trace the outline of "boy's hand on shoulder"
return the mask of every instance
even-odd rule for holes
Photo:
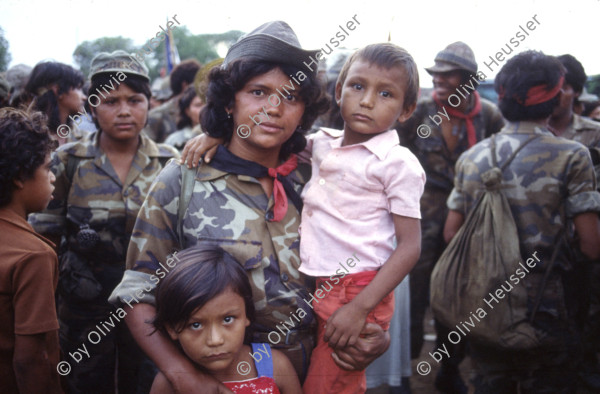
[[[206,152],[205,161],[207,163],[214,157],[218,145],[224,143],[224,139],[211,137],[206,134],[201,134],[189,140],[186,144],[183,150],[180,161],[181,165],[187,163],[188,168],[193,168],[198,166],[198,163],[202,155]]]
[[[356,343],[365,324],[368,311],[363,311],[351,301],[334,312],[328,320],[325,327],[324,341],[329,342],[329,346],[333,348],[342,348],[348,346],[352,346]]]

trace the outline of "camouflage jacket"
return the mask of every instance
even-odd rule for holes
[[[161,162],[165,162],[170,158],[178,158],[179,154],[170,146],[158,145],[142,134],[141,141],[124,186],[121,182],[106,155],[99,146],[98,141],[99,133],[95,132],[87,139],[59,147],[52,157],[52,170],[56,176],[54,198],[44,211],[29,216],[29,221],[38,233],[50,235],[66,235],[67,249],[84,255],[93,261],[124,265],[129,240],[136,218],[150,185],[162,167]],[[99,235],[99,240],[93,249],[84,252],[78,243],[77,236],[80,226],[86,224]],[[77,160],[78,164],[71,181],[67,173],[68,160]]]
[[[440,109],[432,98],[428,97],[419,102],[414,113],[406,122],[396,125],[400,138],[401,145],[408,147],[419,160],[426,173],[427,179],[425,189],[433,187],[444,190],[449,193],[452,189],[452,185],[454,177],[454,168],[457,158],[469,148],[466,130],[462,121],[463,129],[453,153],[449,150],[442,134],[442,129],[430,117],[436,115]],[[499,131],[504,125],[503,117],[497,107],[491,102],[481,97],[481,110],[473,119],[477,140],[480,141]],[[426,138],[419,137],[416,130],[422,123],[431,129],[431,134]],[[444,123],[449,121],[442,114],[441,118]]]
[[[525,282],[530,300],[534,299],[540,286],[543,271],[546,263],[550,262],[561,229],[568,225],[568,219],[585,212],[600,212],[600,194],[596,190],[596,183],[590,156],[587,149],[579,143],[554,136],[550,131],[531,122],[508,123],[496,137],[497,160],[499,166],[523,143],[534,133],[541,136],[524,147],[505,170],[502,191],[506,195],[517,227],[523,261],[537,251],[541,261],[526,278]],[[447,202],[448,208],[462,213],[466,216],[483,190],[481,175],[492,167],[489,138],[480,142],[461,155],[456,166],[455,186]],[[565,300],[557,295],[563,294],[563,282],[557,279],[563,273],[572,269],[573,259],[566,252],[558,255],[550,280],[546,286],[540,312],[547,312],[554,316],[566,314]],[[573,288],[566,292],[573,294]]]
[[[177,118],[179,111],[177,98],[173,98],[148,112],[148,122],[143,131],[153,141],[161,143],[171,134],[177,130]]]
[[[561,137],[576,141],[584,145],[589,149],[595,170],[597,182],[600,180],[600,123],[573,113],[573,119],[568,128],[560,135]],[[600,183],[596,185],[600,188]]]
[[[260,331],[266,332],[275,328],[276,324],[287,319],[301,307],[307,314],[301,318],[297,328],[306,328],[313,320],[312,311],[302,299],[308,299],[314,285],[310,278],[297,271],[300,265],[298,228],[301,215],[291,202],[286,215],[280,222],[269,221],[274,200],[266,195],[257,179],[249,176],[231,174],[213,168],[203,162],[198,168],[191,198],[183,220],[184,248],[189,248],[200,242],[215,242],[232,255],[247,270],[252,288],[256,313],[255,327]],[[133,294],[149,285],[152,290],[155,285],[148,278],[166,262],[167,256],[180,249],[177,232],[178,222],[178,208],[181,189],[181,171],[179,163],[171,162],[154,182],[138,216],[127,255],[127,270],[123,280],[111,296],[110,301],[114,303],[123,303],[131,299]],[[308,179],[309,166],[302,165],[288,176],[299,194]],[[147,289],[142,302],[153,303],[153,297]]]
[[[200,124],[194,127],[188,126],[183,129],[179,130],[172,134],[168,136],[164,142],[166,144],[172,146],[180,151],[182,151],[187,141],[196,136],[202,134],[202,130]]]

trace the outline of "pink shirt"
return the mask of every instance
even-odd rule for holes
[[[370,271],[379,269],[393,252],[395,233],[392,214],[421,219],[419,200],[424,190],[425,174],[417,158],[406,148],[399,145],[399,138],[395,130],[390,130],[375,136],[366,142],[342,147],[343,131],[322,128],[316,133],[308,136],[308,145],[302,157],[312,152],[312,176],[302,193],[304,205],[300,230],[300,248],[301,262],[300,271],[311,276],[329,276],[335,274],[339,267],[355,254],[358,260],[350,272]]]

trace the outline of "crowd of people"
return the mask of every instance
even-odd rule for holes
[[[460,41],[441,49],[428,71],[433,81],[433,94],[419,97],[419,73],[410,53],[391,43],[371,44],[339,60],[327,70],[308,72],[302,63],[320,52],[303,49],[290,26],[280,21],[266,23],[240,38],[223,58],[203,66],[193,58],[179,63],[166,81],[151,83],[146,65],[121,50],[94,56],[88,77],[69,65],[46,60],[31,68],[19,64],[0,76],[0,255],[0,392],[13,393],[230,393],[362,393],[385,382],[394,393],[410,393],[411,360],[424,359],[425,315],[430,302],[430,283],[435,264],[477,206],[491,168],[508,161],[501,173],[502,189],[517,227],[518,249],[523,259],[537,252],[539,264],[519,283],[526,291],[528,316],[539,340],[533,348],[500,347],[473,337],[449,345],[451,328],[436,319],[436,345],[448,350],[432,385],[442,393],[468,393],[466,377],[478,393],[573,393],[578,386],[600,391],[599,341],[600,317],[600,197],[597,180],[600,170],[600,103],[584,90],[587,76],[581,63],[572,55],[550,56],[538,51],[524,51],[509,59],[496,77],[497,104],[468,91],[457,106],[449,97],[472,83],[479,68],[471,47]],[[461,376],[459,365],[469,355],[474,376]],[[425,137],[416,131],[423,125],[431,132]],[[249,132],[241,136],[239,126],[245,125]],[[67,136],[57,131],[67,124]],[[87,100],[98,91],[98,101]]]

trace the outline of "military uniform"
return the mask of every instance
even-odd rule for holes
[[[582,264],[582,269],[586,272],[583,276],[582,287],[590,288],[590,292],[582,292],[583,302],[589,304],[589,313],[585,312],[579,319],[584,326],[583,341],[585,344],[585,351],[584,358],[581,368],[598,374],[599,366],[596,353],[600,351],[600,341],[598,337],[598,332],[600,332],[600,264],[596,262],[593,264]],[[589,119],[573,113],[573,118],[567,129],[559,136],[579,142],[587,147],[590,153],[595,170],[598,189],[600,186],[600,136],[600,124]]]
[[[228,252],[247,270],[253,293],[256,315],[254,324],[255,340],[270,342],[274,347],[285,351],[301,378],[305,373],[314,341],[313,334],[314,324],[313,311],[304,300],[309,300],[314,284],[308,277],[298,271],[300,265],[298,228],[300,221],[300,211],[290,202],[284,218],[280,222],[272,221],[274,200],[266,195],[260,183],[253,177],[228,173],[201,162],[197,170],[192,195],[183,220],[184,248],[189,248],[200,242],[215,242]],[[180,249],[177,232],[178,224],[178,209],[181,190],[181,166],[176,163],[170,163],[153,184],[137,219],[127,255],[127,271],[122,282],[111,297],[111,301],[136,305],[132,298],[138,290],[146,289],[142,302],[153,303],[153,295],[147,290],[155,287],[149,278],[166,262],[168,255]],[[287,177],[299,194],[308,179],[310,171],[309,166],[301,165]],[[291,322],[293,326],[289,334],[283,321]]]
[[[541,136],[523,148],[504,172],[503,192],[507,197],[518,231],[523,261],[535,253],[541,261],[523,280],[527,291],[530,310],[540,289],[546,267],[558,242],[558,235],[574,216],[587,212],[600,212],[600,195],[597,191],[593,167],[587,149],[579,143],[556,137],[549,131],[532,122],[522,122],[508,124],[496,137],[498,164],[501,165],[514,150],[532,135],[536,134]],[[542,294],[541,303],[533,324],[545,336],[540,347],[532,351],[501,351],[471,340],[471,354],[477,374],[476,382],[477,392],[494,393],[515,392],[517,381],[524,392],[568,392],[575,380],[575,371],[581,343],[575,320],[578,310],[578,288],[574,279],[577,273],[567,249],[563,248],[557,258]],[[455,186],[447,202],[448,208],[467,215],[483,188],[480,175],[491,168],[490,140],[486,139],[464,153],[457,162]]]
[[[412,358],[418,358],[423,344],[423,320],[429,297],[429,285],[432,269],[446,246],[443,237],[443,229],[447,213],[445,202],[452,189],[456,159],[469,147],[467,135],[464,128],[458,137],[458,141],[454,150],[449,150],[442,134],[442,130],[430,117],[436,115],[440,109],[433,99],[429,97],[421,100],[411,118],[398,126],[401,144],[407,147],[416,155],[425,171],[427,178],[424,192],[420,202],[421,207],[422,249],[420,258],[410,274],[411,306],[411,348]],[[473,119],[477,142],[500,130],[505,123],[495,104],[481,98],[481,111]],[[417,130],[420,124],[426,124],[432,133],[426,138],[418,137]],[[442,118],[445,123],[449,120]]]
[[[134,344],[123,322],[115,322],[115,329],[101,323],[111,320],[109,315],[114,309],[107,301],[108,296],[121,279],[125,268],[125,258],[130,236],[138,213],[151,183],[169,158],[178,157],[178,153],[171,147],[157,144],[141,134],[140,144],[124,184],[122,184],[106,155],[99,146],[99,132],[94,132],[86,140],[61,146],[52,156],[52,170],[56,176],[54,198],[44,212],[31,214],[29,221],[40,234],[63,236],[60,254],[59,307],[60,335],[61,346],[65,359],[71,363],[72,370],[67,379],[71,392],[114,392],[114,380],[116,342]],[[136,351],[119,349],[119,369],[125,373],[119,376],[120,383],[129,384],[128,388],[135,388],[135,383]],[[91,330],[97,331],[96,325],[108,332],[97,345],[91,344],[88,336]],[[78,363],[68,355],[76,350],[86,345],[90,357]],[[69,168],[76,164],[70,180]],[[129,364],[126,357],[134,358]]]
[[[174,147],[180,151],[182,151],[187,141],[196,136],[202,134],[202,130],[200,125],[198,125],[193,128],[190,126],[184,128],[172,134],[167,137],[164,143],[170,145]]]
[[[179,110],[178,103],[178,98],[171,98],[169,101],[149,111],[148,116],[148,122],[143,130],[149,138],[156,142],[163,142],[170,134],[174,133],[177,129],[176,121]]]

